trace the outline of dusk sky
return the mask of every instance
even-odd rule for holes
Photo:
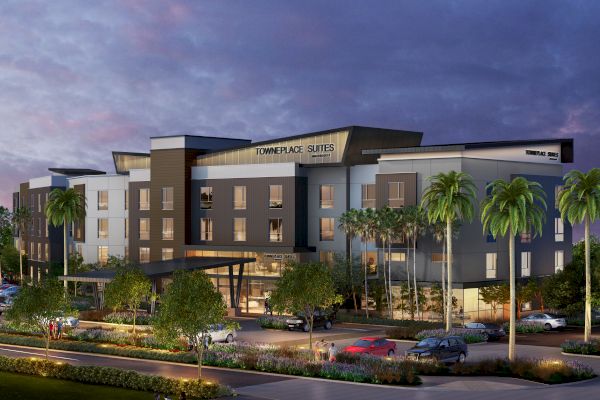
[[[114,172],[111,150],[148,151],[150,136],[179,133],[265,139],[356,124],[422,131],[425,144],[512,139],[574,137],[576,168],[587,170],[600,164],[600,1],[304,1],[48,1],[4,0],[0,4],[0,203],[8,206],[19,181],[47,174],[48,166],[94,168]]]

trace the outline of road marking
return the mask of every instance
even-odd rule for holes
[[[0,351],[4,351],[11,352],[26,354],[37,356],[41,356],[43,357],[44,355],[39,353],[29,352],[4,348],[5,347],[0,346]],[[49,355],[50,358],[54,358],[67,360],[72,361],[78,361],[80,360],[66,357],[55,356]]]
[[[352,328],[340,328],[342,329],[352,331],[356,331],[365,332],[370,331],[366,329]]]

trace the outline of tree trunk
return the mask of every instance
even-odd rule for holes
[[[313,350],[312,345],[312,336],[313,330],[314,316],[314,312],[312,312],[310,317],[309,328],[309,350],[311,351]]]
[[[407,283],[407,291],[408,295],[407,299],[408,302],[409,312],[413,318],[414,319],[413,307],[411,290],[410,277],[409,258],[410,260],[410,241],[408,237],[406,239],[407,244],[406,251],[407,249],[406,256],[406,261]]]
[[[509,268],[510,290],[510,310],[509,314],[510,318],[509,323],[509,342],[508,357],[509,361],[514,361],[516,349],[515,350],[516,329],[515,306],[516,297],[515,294],[515,237],[511,227],[509,234]]]
[[[386,240],[383,240],[382,246],[383,258],[384,264],[383,262],[384,280],[384,287],[385,291],[386,301],[388,308],[388,316],[390,313],[391,309],[391,305],[389,301],[389,295],[388,288],[386,282],[387,282],[386,259],[385,255],[386,253],[386,245],[385,247]],[[389,263],[390,261],[389,256],[387,262]]]
[[[136,329],[136,321],[137,311],[137,307],[134,307],[133,312],[133,335],[135,335]]]
[[[388,243],[388,273],[389,287],[390,307],[391,312],[390,313],[390,319],[394,319],[393,312],[393,296],[391,280],[391,239]]]
[[[22,253],[22,232],[20,232],[19,239],[19,256],[20,276],[20,285],[23,286],[23,272]]]
[[[448,256],[447,264],[448,264],[448,278],[447,305],[448,303],[446,318],[446,331],[449,332],[452,327],[452,263],[452,221],[449,217],[446,222],[446,236]]]
[[[364,250],[365,248],[364,257],[364,275],[365,295],[365,310],[366,318],[369,318],[368,305],[368,294],[367,273],[367,241],[365,238],[364,243]]]
[[[354,310],[356,314],[358,310],[357,305],[356,287],[355,289],[353,274],[353,261],[352,242],[353,238],[351,237],[350,236],[349,243],[349,254],[348,261],[349,265],[350,281],[353,300]]]
[[[446,280],[445,276],[446,272],[446,268],[445,267],[446,263],[445,259],[446,259],[445,253],[446,255],[446,245],[445,241],[443,241],[443,245],[442,252],[443,255],[442,260],[442,294],[443,310],[442,314],[443,314],[442,320],[443,319],[445,323],[446,316],[446,312],[448,304],[447,301],[446,295],[447,291],[446,284]]]
[[[419,317],[419,304],[418,291],[416,273],[416,233],[413,239],[413,279],[414,283],[415,301],[415,306],[417,317],[418,319]]]
[[[63,260],[64,258],[64,274],[65,278],[64,282],[65,294],[67,293],[67,287],[68,283],[66,279],[66,277],[68,274],[68,263],[67,242],[67,223],[66,218],[63,219],[64,233],[64,241],[63,245],[64,255]]]
[[[584,234],[585,246],[585,314],[584,341],[588,343],[591,339],[591,272],[590,241],[590,219],[588,215],[585,218]]]
[[[45,356],[46,360],[48,360],[49,346],[50,338],[50,334],[48,328],[46,328],[46,335],[45,333],[46,341]]]
[[[201,336],[201,344],[196,346],[197,360],[198,369],[197,372],[197,378],[200,379],[202,378],[202,365],[204,346],[204,335]]]

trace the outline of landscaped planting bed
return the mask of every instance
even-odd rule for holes
[[[593,339],[589,342],[568,340],[561,345],[561,350],[565,353],[600,356],[600,341],[597,339]]]
[[[515,329],[516,333],[520,334],[541,333],[545,331],[544,327],[541,323],[532,322],[518,321],[515,325]],[[502,326],[507,334],[509,333],[509,325],[510,324],[506,323]]]
[[[385,325],[389,326],[412,327],[419,327],[420,330],[443,328],[445,324],[438,322],[411,320],[402,320],[382,318],[375,317],[367,318],[364,316],[358,316],[349,314],[339,313],[335,316],[338,322],[343,322],[365,324]]]
[[[286,322],[287,317],[283,316],[261,316],[257,318],[257,322],[261,328],[266,329],[270,329],[287,330],[288,326]]]
[[[470,344],[475,343],[479,343],[484,342],[488,339],[482,334],[469,329],[461,328],[453,328],[448,333],[445,329],[425,330],[420,332],[415,335],[416,340],[421,340],[430,337],[435,337],[442,338],[448,336],[457,336],[462,337],[465,342]]]

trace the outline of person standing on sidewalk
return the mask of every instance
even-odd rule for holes
[[[330,347],[329,348],[328,352],[329,358],[329,362],[333,362],[332,363],[336,361],[336,357],[338,350],[336,346],[335,348],[335,343],[332,342]]]
[[[58,319],[57,324],[56,322],[57,330],[57,339],[61,340],[62,333],[63,323],[61,319]]]

